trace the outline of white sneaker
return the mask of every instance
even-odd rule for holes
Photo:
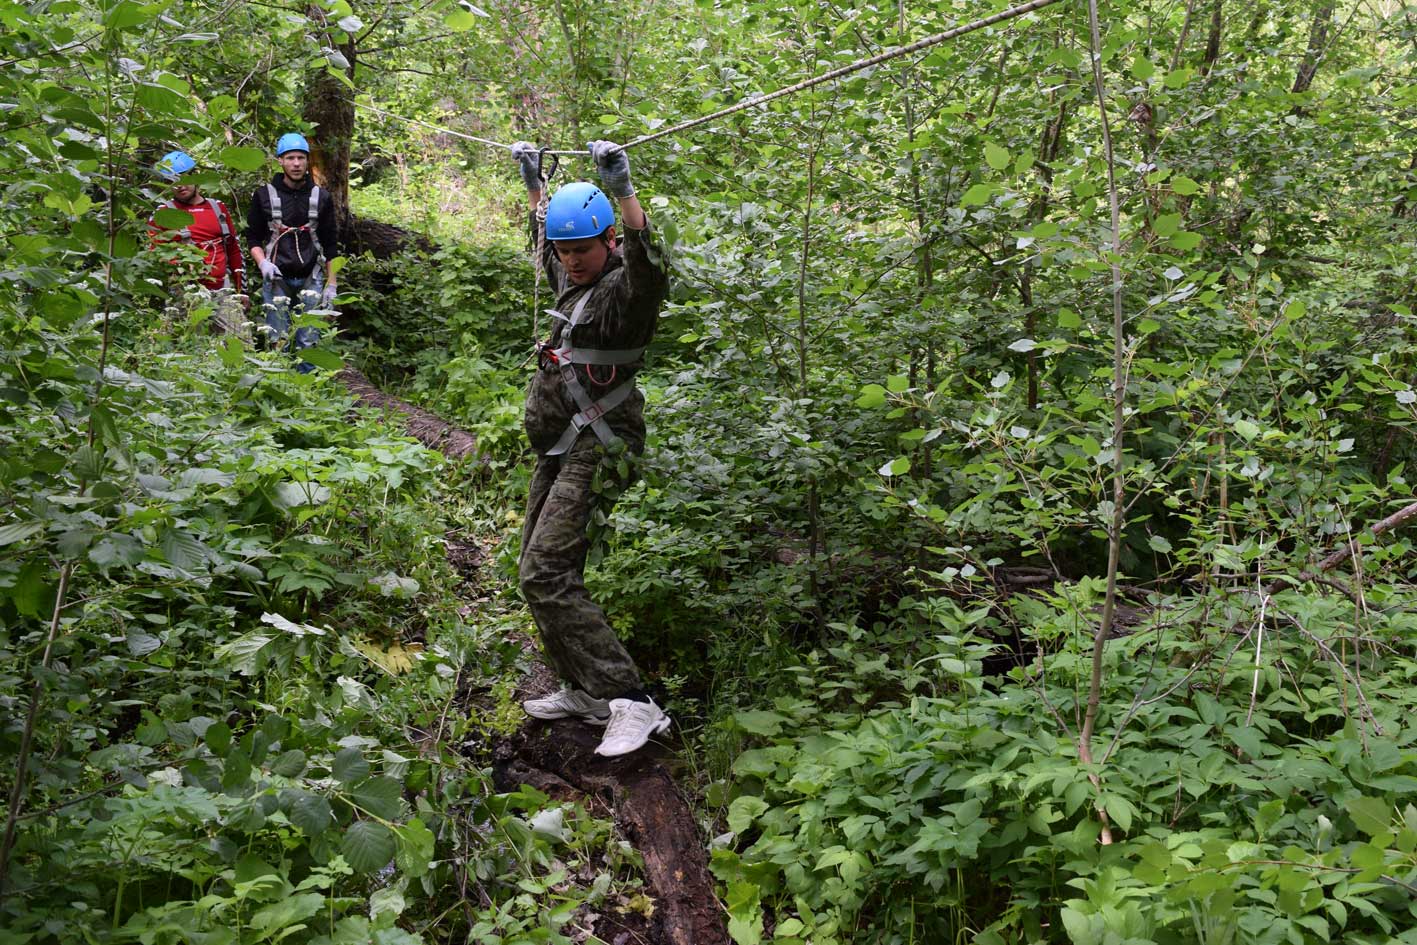
[[[628,699],[614,699],[609,701],[609,723],[596,754],[606,757],[616,757],[631,753],[644,746],[651,736],[662,732],[670,726],[671,720],[653,701],[641,702]]]
[[[611,706],[606,700],[596,698],[583,691],[568,687],[548,696],[523,702],[523,707],[527,714],[535,718],[546,720],[569,718],[578,718],[595,725],[605,725],[610,718]]]

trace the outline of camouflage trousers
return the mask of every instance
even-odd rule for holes
[[[640,674],[629,654],[612,629],[603,610],[591,600],[584,582],[584,570],[591,543],[590,530],[595,516],[608,514],[618,494],[628,483],[616,474],[617,461],[611,460],[589,430],[567,453],[561,456],[538,456],[530,487],[519,562],[520,587],[538,627],[548,659],[563,681],[598,698],[612,698],[640,685]]]

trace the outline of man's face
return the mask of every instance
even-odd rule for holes
[[[279,157],[279,162],[286,177],[293,181],[301,181],[306,175],[308,168],[308,156],[305,152],[297,151],[289,151]]]
[[[614,242],[615,234],[612,226],[605,232],[605,238],[595,237],[578,240],[553,240],[553,248],[569,279],[576,285],[590,285],[597,279],[604,269]]]
[[[198,189],[196,185],[191,183],[179,182],[173,185],[173,193],[175,198],[178,203],[189,204],[194,203],[197,198]]]

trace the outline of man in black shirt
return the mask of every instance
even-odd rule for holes
[[[309,144],[298,132],[281,135],[275,151],[283,172],[252,194],[245,234],[248,248],[262,276],[265,318],[273,345],[279,344],[291,330],[292,318],[314,308],[329,308],[336,294],[336,278],[331,263],[336,254],[337,229],[332,204],[327,193],[314,184],[309,174]],[[319,340],[319,329],[309,326],[296,328],[288,348],[293,351],[314,346]],[[303,361],[297,368],[304,373],[313,367]]]

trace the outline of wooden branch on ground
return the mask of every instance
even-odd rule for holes
[[[1357,539],[1351,536],[1348,542],[1322,559],[1314,569],[1302,572],[1297,579],[1300,584],[1311,581],[1348,560],[1355,554],[1357,547]],[[1368,532],[1375,537],[1395,528],[1417,515],[1417,501],[1372,525]],[[1281,579],[1269,583],[1263,590],[1264,595],[1272,595],[1287,585],[1288,581]]]
[[[607,800],[614,812],[616,824],[643,857],[645,881],[655,903],[650,940],[671,945],[730,945],[703,851],[705,847],[696,819],[660,760],[666,752],[651,745],[631,755],[611,760],[594,754],[601,731],[579,722],[565,720],[551,723],[528,723],[512,738],[497,745],[493,782],[499,791],[509,791],[524,783],[556,796],[546,785],[567,785],[585,794]]]
[[[589,796],[609,803],[618,827],[643,858],[646,891],[655,903],[649,941],[654,945],[731,945],[707,863],[706,844],[692,811],[662,761],[667,754],[653,744],[627,757],[608,759],[595,755],[601,730],[573,721],[546,723],[529,720],[518,733],[494,746],[494,781],[499,791],[511,791],[525,783],[559,801],[575,801]],[[405,429],[420,442],[455,459],[477,458],[475,438],[433,414],[385,394],[358,371],[346,368],[337,376],[362,403],[403,415]],[[555,684],[548,670],[536,667],[519,694],[530,695],[530,688],[547,689]],[[458,554],[449,558],[459,570],[476,571],[481,559],[475,555]]]
[[[458,460],[470,459],[480,464],[485,461],[478,455],[476,440],[471,434],[448,423],[430,412],[383,393],[360,372],[348,367],[336,376],[354,394],[360,404],[403,415],[403,424],[408,434],[430,449],[438,450],[450,458]]]

